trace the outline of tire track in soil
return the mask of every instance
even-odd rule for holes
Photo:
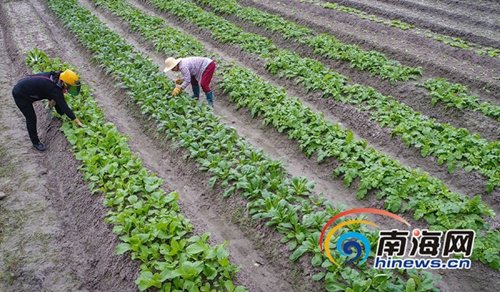
[[[484,27],[480,27],[451,19],[446,19],[440,14],[429,14],[406,7],[405,2],[394,4],[383,3],[379,1],[353,0],[327,0],[328,2],[341,4],[359,9],[372,14],[378,15],[392,19],[398,19],[402,21],[416,25],[416,26],[429,29],[435,32],[462,38],[479,44],[496,48],[500,48],[500,31],[493,29],[488,29]]]
[[[72,63],[79,68],[82,77],[94,90],[94,97],[104,112],[107,119],[115,124],[120,131],[128,136],[131,149],[140,157],[148,168],[165,180],[164,188],[168,191],[178,190],[181,209],[186,217],[190,219],[195,227],[195,232],[199,234],[209,231],[212,235],[212,241],[218,243],[229,240],[229,248],[232,262],[241,267],[241,271],[237,277],[238,281],[253,291],[271,291],[276,289],[289,291],[314,286],[301,279],[301,283],[291,275],[302,273],[298,268],[291,267],[287,257],[280,259],[283,249],[277,235],[269,236],[265,233],[270,231],[260,226],[260,230],[254,230],[252,226],[253,222],[246,222],[238,216],[244,213],[246,202],[237,198],[225,200],[219,195],[224,191],[220,189],[212,190],[208,185],[209,176],[199,171],[194,163],[185,161],[182,157],[185,153],[176,149],[170,142],[158,137],[155,125],[145,119],[137,108],[129,99],[125,91],[114,88],[115,82],[90,64],[90,55],[73,40],[68,32],[60,28],[51,11],[38,1],[31,1],[36,8],[38,15],[51,15],[44,20],[44,26],[49,27],[51,36],[64,36],[63,40],[54,40],[60,48],[70,52],[78,52],[71,57]],[[124,37],[131,44],[139,48],[143,46],[138,42],[134,41],[117,25],[97,10],[90,2],[83,1],[79,3],[90,9],[110,28]],[[239,227],[235,224],[239,221],[243,221]],[[271,250],[262,251],[271,246]]]
[[[223,17],[250,32],[262,35],[272,40],[277,46],[294,51],[303,56],[320,61],[327,67],[339,72],[345,76],[347,76],[355,83],[368,85],[376,89],[383,94],[394,96],[398,101],[403,103],[420,112],[441,122],[448,123],[458,128],[465,128],[473,132],[477,132],[484,138],[491,140],[495,140],[500,139],[500,122],[486,116],[480,112],[468,110],[459,110],[455,108],[446,108],[444,104],[439,103],[435,106],[431,105],[431,100],[426,89],[418,87],[415,81],[404,82],[394,85],[368,73],[351,68],[348,62],[336,61],[316,55],[311,48],[293,41],[286,40],[278,34],[268,31],[249,22],[243,21],[236,17],[224,15]]]
[[[446,77],[452,81],[461,83],[466,85],[471,89],[472,93],[478,95],[482,98],[498,104],[500,102],[497,94],[500,90],[500,59],[484,56],[480,56],[473,52],[452,47],[424,36],[390,27],[367,20],[360,19],[356,16],[296,1],[290,2],[286,5],[267,0],[242,0],[241,3],[265,10],[271,13],[276,14],[311,28],[317,32],[331,34],[343,42],[356,44],[367,50],[375,50],[386,54],[388,58],[396,60],[407,66],[420,66],[424,68],[425,78],[436,77]],[[375,82],[368,83],[377,89],[397,97],[401,92],[393,90],[398,87],[391,88],[386,81],[381,82],[377,77],[379,85]],[[341,62],[332,62],[336,68],[359,73],[361,71],[349,69],[349,65]]]
[[[37,26],[33,33],[23,25],[41,24],[32,18],[33,10],[26,2],[16,1],[0,6],[0,96],[1,100],[0,115],[0,188],[7,196],[0,203],[0,291],[134,291],[138,265],[132,264],[127,256],[114,256],[114,247],[117,240],[103,220],[106,211],[101,198],[91,195],[78,170],[79,164],[74,158],[65,137],[59,130],[60,122],[50,118],[39,102],[35,104],[38,120],[39,135],[49,148],[43,153],[39,153],[31,147],[25,127],[24,118],[13,102],[11,91],[13,84],[22,76],[27,73],[22,56],[24,51],[43,44],[38,42],[43,39],[45,48],[50,48],[53,43],[46,39],[43,26]],[[24,27],[26,34],[18,34]],[[28,15],[32,22],[25,21]]]
[[[251,68],[273,84],[285,87],[289,95],[303,97],[302,102],[313,110],[323,112],[327,120],[334,123],[341,121],[346,123],[350,128],[369,142],[371,146],[403,164],[415,168],[421,168],[428,172],[432,175],[441,179],[454,191],[464,194],[475,194],[484,193],[484,186],[487,180],[476,172],[467,173],[460,169],[453,174],[448,173],[446,167],[438,166],[436,158],[430,157],[423,158],[415,148],[406,148],[398,138],[392,138],[390,132],[386,129],[381,129],[378,124],[370,120],[368,114],[358,112],[354,107],[339,103],[332,100],[327,100],[307,92],[290,81],[283,81],[271,75],[265,70],[263,60],[253,55],[244,53],[236,46],[221,44],[213,40],[209,33],[194,26],[177,20],[169,14],[157,13],[149,4],[138,1],[128,1],[139,8],[145,10],[151,15],[159,16],[174,24],[176,28],[183,27],[192,35],[204,43],[205,47],[218,53],[222,52],[225,59],[234,60],[238,63],[243,63],[245,67]],[[316,182],[317,190],[326,194],[339,193],[343,195],[326,195],[333,200],[343,202],[350,206],[369,205],[382,204],[373,198],[368,201],[356,201],[354,187],[347,189],[343,186],[340,180],[331,177],[330,173],[337,164],[333,159],[323,164],[315,163],[315,157],[307,160],[303,153],[297,147],[293,147],[296,143],[289,140],[287,136],[268,129],[262,136],[264,140],[271,141],[276,145],[289,145],[296,149],[296,154],[291,153],[290,158],[298,159],[298,163],[291,165],[288,158],[284,155],[273,157],[282,160],[292,175],[297,175],[292,165],[302,166],[303,171],[313,170],[297,174],[310,178]],[[500,201],[495,191],[493,196],[488,194],[482,197],[495,211],[500,210]],[[267,148],[265,144],[250,142],[270,154],[274,154],[272,148]],[[255,124],[255,120],[249,115],[240,116],[242,120],[248,120],[247,125]],[[234,104],[228,103],[229,107],[234,108]],[[157,62],[163,62],[160,57]],[[239,134],[241,127],[237,127]],[[323,186],[331,185],[325,189]]]

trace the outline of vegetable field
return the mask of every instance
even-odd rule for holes
[[[0,200],[0,291],[484,291],[497,291],[500,284],[500,29],[500,5],[494,1],[366,0],[289,0],[25,0],[0,3],[0,194],[5,197]],[[335,261],[324,251],[324,227],[330,219],[356,208],[376,208],[403,217],[413,229],[437,231],[470,230],[475,234],[469,269],[375,269],[379,231],[403,227],[379,215],[350,215],[358,224],[341,227],[326,245]],[[39,135],[48,148],[43,154],[31,148],[24,119],[10,95],[13,85],[26,74],[71,68],[79,74],[83,85],[80,95],[65,98],[84,125],[80,128],[48,108],[46,101],[35,103]],[[215,96],[215,108],[207,107],[203,92],[199,102],[191,98],[191,88],[172,98],[176,72],[163,73],[165,57],[207,56],[218,64],[212,84]],[[353,233],[365,235],[364,250],[341,244],[343,238]],[[362,264],[351,259],[365,251],[368,260]],[[377,228],[360,224],[373,221]]]

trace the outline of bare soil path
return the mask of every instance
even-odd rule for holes
[[[421,12],[426,12],[445,16],[449,18],[469,23],[473,25],[486,26],[496,29],[500,28],[500,22],[498,18],[498,13],[500,13],[500,5],[493,6],[495,3],[489,7],[473,6],[465,5],[467,1],[445,3],[444,1],[420,0],[381,0],[381,1],[392,4],[404,4],[404,7],[408,8],[417,9]],[[481,1],[476,2],[481,4]]]
[[[473,10],[468,10],[470,16],[466,17],[457,17],[457,15],[451,15],[444,10],[434,9],[429,9],[429,7],[417,5],[411,1],[379,1],[357,0],[338,0],[328,2],[336,2],[340,4],[350,6],[371,13],[394,19],[398,19],[408,23],[412,23],[419,27],[427,28],[439,33],[460,37],[473,42],[497,48],[500,48],[500,31],[497,29],[498,21],[491,25],[482,21],[470,21],[470,19],[480,19],[480,16],[475,16]]]

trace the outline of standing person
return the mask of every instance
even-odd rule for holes
[[[59,114],[65,114],[75,123],[79,126],[83,126],[79,119],[77,119],[73,112],[64,99],[64,93],[68,92],[73,95],[78,95],[80,91],[80,87],[79,78],[76,73],[70,70],[66,70],[62,72],[44,72],[28,76],[18,81],[12,91],[13,96],[16,104],[26,119],[26,124],[29,136],[34,147],[39,151],[44,151],[46,148],[44,144],[40,142],[37,132],[37,117],[32,103],[44,99],[49,99],[49,107],[55,107]]]
[[[172,93],[172,96],[176,96],[190,84],[191,84],[193,92],[193,98],[199,99],[200,91],[200,85],[205,94],[209,105],[209,106],[213,107],[213,92],[209,86],[216,68],[215,62],[211,59],[203,57],[189,57],[177,59],[170,57],[165,60],[166,67],[163,71],[166,73],[171,70],[174,71],[181,71],[183,78],[176,80],[176,86]]]

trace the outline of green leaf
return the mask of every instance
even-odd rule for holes
[[[119,255],[123,254],[128,251],[132,249],[131,248],[130,244],[126,243],[121,243],[117,245],[115,249],[115,253]]]
[[[198,254],[206,250],[207,248],[203,243],[199,242],[197,242],[197,243],[189,245],[186,249],[186,251],[189,255],[193,256],[192,255]]]
[[[415,292],[416,290],[416,284],[414,279],[412,278],[408,279],[408,280],[406,284],[406,288],[405,291],[408,292]]]
[[[312,276],[312,280],[315,281],[319,281],[324,278],[324,277],[326,273],[325,272],[322,272],[318,273]]]
[[[294,251],[290,257],[290,260],[294,261],[294,262],[299,258],[305,253],[309,250],[308,249],[306,246],[302,245],[301,245]]]
[[[323,261],[323,258],[321,253],[316,253],[313,258],[312,257],[311,263],[313,267],[317,267],[321,265]]]

